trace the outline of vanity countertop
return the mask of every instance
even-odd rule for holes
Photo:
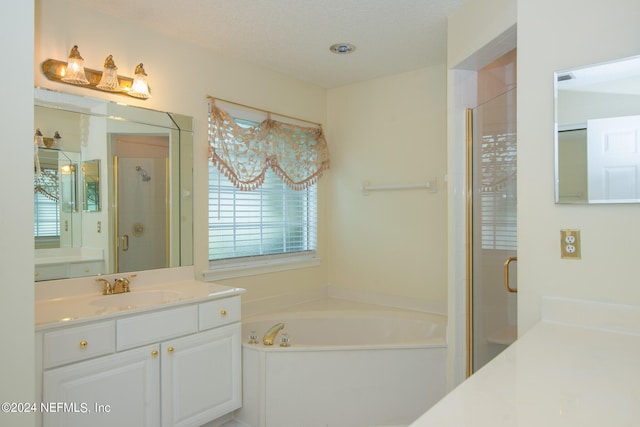
[[[563,301],[556,299],[545,302],[545,314],[540,322],[497,357],[460,385],[414,422],[411,427],[439,426],[472,427],[547,427],[628,426],[637,425],[640,413],[640,308],[597,303]]]
[[[128,314],[136,314],[159,309],[208,301],[242,294],[246,290],[214,283],[200,281],[170,273],[162,280],[140,274],[140,278],[132,278],[130,284],[131,292],[104,296],[100,291],[102,285],[95,282],[95,278],[71,279],[65,281],[41,282],[36,284],[35,317],[35,326],[37,331],[80,323],[111,318]],[[76,291],[84,288],[84,292]],[[93,290],[87,294],[87,289]]]

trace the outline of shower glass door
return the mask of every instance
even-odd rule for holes
[[[112,144],[114,188],[114,272],[127,272],[165,268],[170,265],[170,244],[169,223],[170,219],[169,146],[169,136],[117,134],[113,136]]]
[[[516,292],[517,286],[516,271],[517,224],[516,219],[516,92],[515,88],[480,105],[473,110],[472,163],[472,288],[472,372],[477,371],[516,339]]]

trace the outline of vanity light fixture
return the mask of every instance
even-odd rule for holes
[[[44,145],[44,137],[42,133],[39,128],[37,128],[34,135],[34,145],[36,145],[38,147],[43,147]]]
[[[55,131],[54,137],[45,137],[39,128],[37,128],[34,135],[34,143],[37,147],[56,148],[61,148],[62,138],[59,132]]]
[[[58,148],[61,148],[62,144],[62,138],[59,132],[57,131],[55,131],[53,138],[53,145]]]
[[[150,96],[149,88],[147,82],[147,75],[143,67],[142,62],[136,66],[135,71],[135,76],[132,84],[131,89],[128,94],[131,96],[143,99],[149,98]]]
[[[88,85],[89,82],[85,74],[84,64],[84,60],[80,54],[77,45],[74,45],[71,50],[69,55],[67,64],[63,70],[63,75],[61,79],[63,82],[78,85]]]
[[[41,67],[44,74],[49,80],[83,87],[96,90],[130,96],[140,99],[147,99],[151,96],[147,80],[147,75],[141,62],[135,69],[135,78],[118,75],[116,66],[112,55],[107,56],[104,62],[103,72],[84,67],[84,60],[80,54],[77,45],[73,45],[67,62],[52,59],[48,59],[43,62]]]
[[[112,92],[120,90],[120,86],[118,81],[117,70],[117,66],[116,66],[112,55],[108,55],[104,63],[104,69],[100,80],[96,87],[101,90],[109,91]]]

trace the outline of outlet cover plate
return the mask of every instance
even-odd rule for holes
[[[561,259],[581,259],[581,245],[580,230],[574,229],[561,229],[560,232]]]

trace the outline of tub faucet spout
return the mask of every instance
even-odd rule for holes
[[[285,325],[284,323],[277,323],[268,330],[265,334],[263,338],[263,344],[266,345],[273,345],[274,340],[280,330],[284,329]]]

